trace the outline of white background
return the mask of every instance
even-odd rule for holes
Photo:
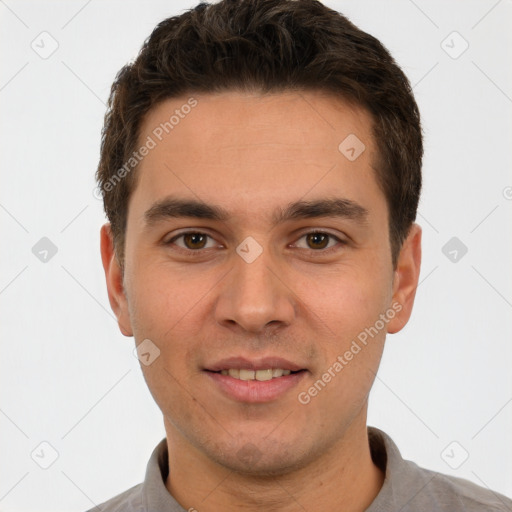
[[[1,245],[0,305],[1,309],[0,511],[83,511],[142,481],[151,450],[165,436],[160,411],[152,400],[133,353],[134,339],[121,336],[109,306],[99,254],[99,228],[105,220],[101,202],[93,196],[102,122],[110,86],[118,69],[133,57],[158,21],[193,6],[196,2],[58,1],[54,2],[0,1],[0,130],[1,180],[0,201]],[[512,321],[512,223],[511,126],[512,98],[512,4],[511,0],[449,1],[360,1],[325,1],[385,44],[410,78],[423,118],[425,141],[424,189],[418,220],[424,230],[422,275],[412,319],[402,333],[390,336],[371,400],[368,422],[390,433],[405,457],[431,469],[463,477],[512,497]],[[60,45],[51,56],[43,60],[30,46],[46,30]],[[46,440],[58,453],[58,459],[45,471],[30,456]],[[443,254],[442,247],[455,235],[469,248],[467,254],[454,263]],[[47,237],[57,246],[58,253],[44,264],[31,251],[40,238]],[[440,454],[454,440],[448,451],[453,466],[469,453],[469,458],[457,469],[451,469]],[[465,42],[451,33],[456,30],[470,46],[455,60],[441,46],[456,54]],[[52,454],[43,444],[44,460]]]

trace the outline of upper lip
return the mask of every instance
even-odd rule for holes
[[[205,370],[216,372],[229,369],[247,369],[252,370],[281,369],[293,371],[305,370],[306,368],[295,363],[289,361],[280,357],[275,357],[271,356],[269,357],[248,359],[244,357],[231,357],[223,359],[205,367]]]

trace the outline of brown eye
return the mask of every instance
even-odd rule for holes
[[[327,246],[330,236],[330,235],[323,233],[310,233],[306,235],[306,239],[311,248],[316,249],[323,249]]]
[[[197,252],[202,249],[209,248],[213,247],[212,243],[214,241],[212,237],[204,233],[191,231],[189,232],[182,233],[174,237],[167,242],[166,241],[166,245],[175,245],[181,249],[191,251],[195,251]],[[211,240],[210,244],[207,248],[207,246],[209,239]]]
[[[332,252],[337,251],[343,248],[343,246],[347,245],[347,242],[328,232],[318,231],[310,231],[312,232],[305,233],[300,237],[298,242],[294,246],[312,253],[316,252],[319,256],[329,254]]]
[[[189,233],[182,236],[186,247],[190,249],[199,249],[204,248],[205,243],[208,236],[200,233]]]

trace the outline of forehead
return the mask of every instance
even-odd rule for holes
[[[343,192],[343,196],[378,198],[380,191],[376,184],[373,162],[376,158],[371,116],[363,109],[322,92],[287,92],[265,95],[254,93],[225,92],[220,94],[192,95],[166,100],[155,107],[146,115],[139,134],[139,145],[149,144],[152,148],[137,166],[138,178],[135,192],[136,202],[148,204],[169,194],[230,205],[232,212],[258,213],[257,207],[268,210],[270,204],[278,205],[302,198],[324,197],[328,193]]]
[[[163,142],[169,146],[173,146],[173,140],[179,138],[179,144],[175,144],[174,150],[179,151],[185,144],[208,148],[212,143],[224,151],[235,150],[233,143],[242,142],[246,147],[266,144],[289,145],[291,151],[298,146],[304,146],[337,149],[338,143],[351,134],[357,135],[366,146],[372,146],[373,138],[371,131],[372,121],[370,114],[363,108],[321,91],[303,91],[266,94],[228,91],[216,94],[191,95],[165,100],[151,109],[143,120],[139,140],[151,135],[157,143]]]

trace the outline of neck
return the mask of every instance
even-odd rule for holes
[[[186,510],[198,509],[202,512],[227,511],[258,511],[262,509],[279,512],[328,509],[345,510],[356,512],[366,510],[380,491],[384,480],[384,473],[372,462],[366,427],[366,414],[363,422],[355,420],[340,440],[325,453],[306,466],[279,476],[256,476],[237,473],[212,461],[192,446],[174,429],[166,423],[167,438],[169,450],[169,475],[166,481],[166,488]]]

